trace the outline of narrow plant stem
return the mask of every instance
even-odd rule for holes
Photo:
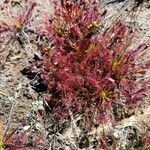
[[[15,94],[13,103],[9,113],[9,117],[7,119],[6,126],[4,131],[4,135],[6,135],[10,127],[12,121],[12,117],[14,113],[16,107],[18,103],[18,99],[20,95],[22,86],[22,84],[20,83],[17,88],[17,92]]]

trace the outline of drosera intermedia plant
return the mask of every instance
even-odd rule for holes
[[[7,18],[3,20],[0,20],[0,36],[5,40],[1,41],[1,45],[0,46],[2,52],[6,47],[8,45],[15,39],[19,42],[19,43],[23,48],[23,42],[20,37],[20,33],[21,35],[29,23],[30,25],[30,19],[31,21],[33,11],[37,4],[36,2],[30,2],[27,6],[26,5],[24,9],[21,14],[19,11],[17,14],[15,13],[11,10],[11,5],[10,7],[8,3],[7,5],[8,7],[4,8],[8,10],[8,14],[7,15],[11,17],[9,19]]]
[[[142,43],[134,48],[131,47],[133,38],[135,34],[134,30],[125,24],[123,21],[119,20],[106,30],[103,34],[99,34],[99,30],[102,24],[103,17],[104,17],[107,11],[100,9],[98,2],[94,0],[90,1],[80,0],[76,2],[69,0],[61,0],[60,4],[55,1],[54,6],[55,10],[54,17],[50,19],[49,25],[48,23],[42,31],[51,38],[52,44],[48,47],[40,48],[42,59],[37,59],[28,67],[21,72],[28,75],[32,78],[37,78],[39,82],[34,88],[42,86],[43,89],[37,91],[41,93],[45,102],[48,104],[49,111],[51,111],[57,119],[66,120],[70,118],[69,112],[71,111],[74,117],[80,114],[85,118],[87,127],[90,128],[96,124],[105,123],[109,121],[113,122],[117,121],[114,115],[117,108],[118,107],[134,110],[139,102],[143,102],[149,91],[148,85],[150,80],[144,77],[148,68],[150,67],[150,60],[142,60],[149,45]]]
[[[36,149],[43,150],[44,148],[44,137],[42,133],[36,133],[32,139],[32,137],[30,133],[30,126],[24,121],[20,122],[16,128],[10,129],[6,131],[6,127],[2,121],[0,123],[0,149],[3,150],[7,149],[16,150],[27,150]]]

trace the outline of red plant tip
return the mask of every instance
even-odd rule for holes
[[[28,10],[26,14],[22,19],[21,23],[22,25],[27,24],[32,15],[33,10],[37,5],[36,1],[35,3],[34,1],[31,5],[31,6]]]

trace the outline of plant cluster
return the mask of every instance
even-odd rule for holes
[[[31,78],[38,76],[39,85],[44,86],[44,88],[40,91],[44,99],[49,106],[51,112],[56,115],[59,119],[69,119],[71,114],[76,115],[82,114],[86,118],[87,126],[90,127],[94,124],[104,123],[113,119],[117,107],[129,109],[134,109],[139,101],[142,102],[147,95],[149,89],[148,85],[150,80],[142,78],[146,74],[146,70],[150,67],[150,60],[142,60],[149,45],[142,43],[134,48],[131,47],[133,37],[135,33],[132,28],[128,27],[120,20],[119,20],[106,30],[103,34],[99,34],[99,30],[102,25],[102,21],[107,11],[99,9],[99,4],[94,0],[90,1],[80,0],[75,2],[71,0],[61,0],[61,3],[56,2],[54,3],[55,13],[53,18],[51,18],[49,24],[46,24],[44,30],[45,34],[49,36],[51,40],[51,45],[48,47],[42,47],[40,51],[42,55],[42,59],[36,59],[29,67],[24,70],[27,74],[32,74]]]
[[[5,47],[9,44],[15,39],[17,40],[19,44],[23,47],[23,40],[21,40],[21,35],[25,30],[26,28],[30,23],[32,17],[32,13],[37,4],[34,2],[29,3],[30,6],[26,5],[21,15],[20,11],[19,13],[18,11],[17,14],[16,14],[12,12],[11,8],[7,7],[3,9],[9,10],[7,15],[10,17],[9,20],[6,18],[7,20],[0,20],[0,33],[1,41],[0,39],[1,45],[0,44],[1,51],[5,49]],[[3,36],[7,36],[7,38],[5,37]]]
[[[34,135],[34,137],[32,137],[29,133],[29,131],[25,129],[26,123],[23,122],[18,124],[18,125],[19,126],[14,129],[10,129],[6,130],[7,128],[1,121],[0,123],[0,149],[2,150],[6,149],[17,150],[29,150],[34,148],[36,149],[43,150],[44,148],[44,136],[40,133]]]

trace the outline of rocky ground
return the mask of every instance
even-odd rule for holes
[[[60,149],[60,147],[65,150],[69,150],[78,149],[72,139],[74,130],[73,131],[74,126],[70,125],[64,134],[65,135],[57,135],[54,139],[53,134],[50,135],[52,128],[48,116],[44,111],[43,102],[39,96],[32,88],[29,81],[26,77],[21,74],[21,70],[26,66],[27,66],[37,52],[37,43],[39,42],[36,34],[28,33],[24,32],[19,38],[23,38],[21,43],[17,38],[12,39],[10,43],[6,44],[7,39],[5,37],[9,35],[0,35],[0,89],[0,121],[8,128],[8,126],[10,130],[18,127],[19,123],[25,121],[28,123],[24,126],[24,130],[29,129],[29,133],[33,133],[34,136],[37,132],[43,134],[44,141],[47,149],[51,150],[51,141],[56,142],[55,144],[58,145],[55,149]],[[127,24],[132,26],[136,28],[137,34],[135,39],[135,43],[144,42],[150,43],[150,2],[146,1],[137,8],[132,0],[127,0],[120,2],[109,0],[102,1],[101,5],[102,9],[106,8],[108,10],[108,14],[104,22],[107,27],[112,23],[119,18],[123,19]],[[125,130],[129,127],[137,127],[139,134],[144,134],[150,126],[150,110],[149,99],[146,104],[136,111],[138,112],[129,118],[122,120],[118,126],[117,125],[114,133],[117,138],[121,139],[123,147],[126,143]],[[4,4],[4,0],[0,1],[0,20],[10,21],[10,24],[14,24],[7,11],[10,9],[15,12],[21,12],[25,7],[28,2],[27,0],[14,0],[8,1],[8,4]],[[47,0],[36,0],[38,5],[34,12],[31,22],[34,26],[41,23],[42,17],[41,13],[45,11],[53,13],[52,2]],[[104,129],[100,126],[90,132],[90,135],[96,135]],[[95,149],[91,147],[84,149],[90,150]],[[57,142],[61,140],[61,147]],[[118,145],[118,149],[124,149],[121,148]],[[35,148],[36,150],[41,149],[39,148]],[[6,41],[2,40],[6,39]]]

